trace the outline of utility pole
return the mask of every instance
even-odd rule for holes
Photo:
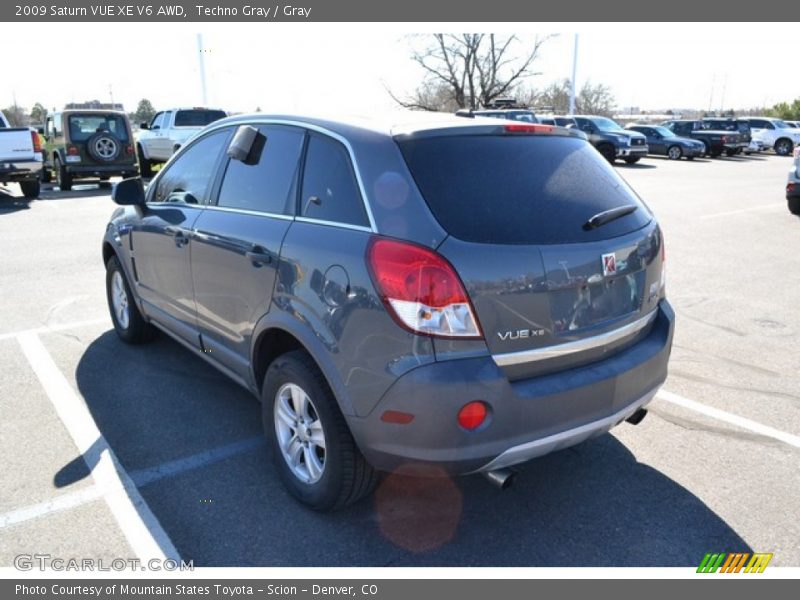
[[[198,33],[197,35],[197,39],[199,62],[200,78],[202,98],[203,106],[208,106],[207,96],[204,51],[202,34]]]
[[[571,85],[568,114],[574,114],[575,112],[576,80],[578,49],[578,41],[579,37],[577,33],[574,36],[574,43],[573,60],[571,81]]]

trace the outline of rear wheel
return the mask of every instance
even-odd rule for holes
[[[796,197],[787,199],[788,208],[791,213],[796,215],[800,215],[800,198]]]
[[[601,144],[597,149],[600,153],[608,162],[613,164],[615,162],[616,154],[615,150],[613,146],[609,144]]]
[[[141,344],[152,339],[155,332],[153,326],[146,322],[135,303],[131,290],[124,272],[116,256],[112,256],[107,263],[106,287],[108,304],[113,324],[120,339],[129,344]]]
[[[774,145],[774,150],[778,155],[783,156],[787,156],[791,154],[793,149],[792,141],[786,138],[781,138],[776,141]]]
[[[41,188],[40,181],[37,179],[34,180],[20,181],[20,186],[25,199],[31,200],[36,198],[39,196]]]
[[[311,357],[303,351],[293,351],[276,358],[267,371],[262,393],[262,417],[265,434],[270,441],[275,466],[285,487],[297,500],[315,510],[326,511],[340,508],[355,502],[372,491],[379,480],[377,474],[360,453],[326,381]]]
[[[734,149],[726,149],[725,152],[726,156],[731,157],[732,157],[737,154],[736,150]]]
[[[52,174],[51,170],[45,161],[42,171],[41,176],[41,181],[44,183],[50,183],[52,179]]]
[[[682,150],[678,145],[673,145],[668,148],[667,155],[669,159],[674,160],[679,160],[682,156]]]
[[[71,174],[68,173],[65,166],[63,166],[57,157],[54,161],[54,169],[56,173],[57,182],[59,187],[62,191],[67,191],[71,190],[73,181]]]
[[[137,145],[137,153],[140,169],[140,173],[141,177],[146,178],[152,177],[152,164],[150,160],[145,157],[142,149],[141,145]]]

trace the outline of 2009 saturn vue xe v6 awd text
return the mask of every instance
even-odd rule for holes
[[[231,117],[211,124],[176,154],[145,191],[140,179],[128,179],[116,185],[112,198],[120,205],[107,227],[103,246],[109,305],[117,334],[127,343],[145,342],[158,327],[262,399],[264,426],[282,482],[298,500],[320,511],[343,506],[372,491],[379,473],[407,465],[432,465],[449,474],[485,473],[498,482],[507,482],[507,467],[601,434],[625,419],[635,423],[666,377],[675,317],[665,297],[663,237],[652,213],[580,132],[546,125],[409,113],[392,122],[256,115]]]

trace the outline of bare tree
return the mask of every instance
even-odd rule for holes
[[[533,72],[532,67],[538,56],[541,46],[550,37],[536,38],[530,43],[524,43],[517,35],[501,36],[493,34],[435,34],[426,37],[426,42],[421,49],[414,50],[411,57],[425,72],[425,78],[420,86],[410,98],[402,99],[389,90],[390,95],[403,107],[424,110],[450,110],[460,108],[476,108],[490,104],[495,99],[513,94],[526,79],[539,73]]]
[[[610,87],[604,84],[593,84],[587,81],[581,89],[576,99],[576,110],[580,113],[584,114],[608,116],[612,116],[615,103],[615,99]]]

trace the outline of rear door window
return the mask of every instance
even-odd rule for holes
[[[511,244],[539,244],[593,241],[624,234],[644,226],[651,218],[648,210],[610,165],[584,140],[570,137],[539,135],[459,135],[403,140],[397,143],[422,194],[439,223],[453,236],[468,242]],[[585,231],[582,226],[593,216],[608,209],[636,204],[636,211],[596,229]]]
[[[276,126],[263,126],[258,129],[263,137],[256,150],[256,156],[249,157],[247,162],[230,159],[227,166],[217,202],[218,206],[278,214],[293,214],[296,188],[295,184],[305,135],[304,131],[296,128]]]
[[[178,110],[175,116],[175,126],[179,127],[183,126],[202,127],[222,118],[226,117],[226,112],[218,110],[192,109],[190,110]]]
[[[348,152],[341,143],[327,136],[312,134],[309,139],[306,155],[300,200],[299,215],[303,217],[338,223],[368,227],[369,223]]]

